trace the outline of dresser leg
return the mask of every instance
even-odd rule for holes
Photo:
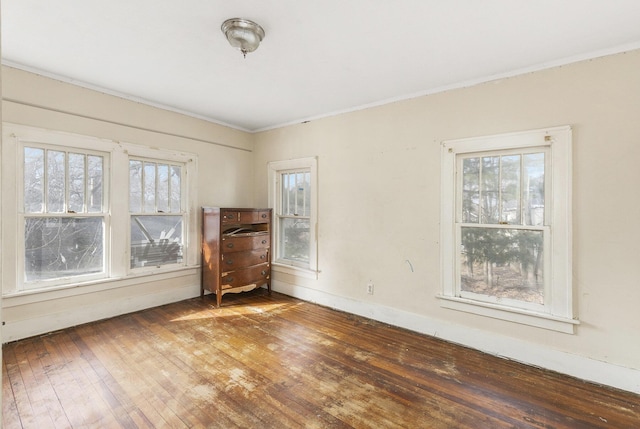
[[[216,295],[217,307],[220,308],[221,304],[222,297],[222,293],[216,293]]]

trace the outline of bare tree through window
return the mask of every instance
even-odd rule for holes
[[[25,257],[24,278],[28,282],[86,275],[104,271],[104,229],[103,196],[104,160],[103,156],[79,152],[74,152],[50,148],[25,146],[24,151],[24,172],[23,181]]]

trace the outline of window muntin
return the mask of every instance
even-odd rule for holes
[[[129,195],[130,227],[130,268],[135,269],[152,266],[157,267],[175,264],[183,264],[184,242],[184,218],[186,214],[183,209],[182,193],[183,173],[184,169],[182,164],[174,164],[163,161],[131,158],[129,162]]]
[[[105,226],[107,221],[102,187],[106,174],[105,165],[109,154],[26,143],[22,147],[23,183],[23,202],[22,223],[24,242],[23,284],[25,289],[40,287],[42,281],[58,283],[64,279],[82,277],[102,277],[106,275],[105,256]]]
[[[462,201],[459,216],[464,223],[496,224],[501,223],[531,225],[544,225],[545,191],[545,151],[542,147],[540,151],[497,154],[472,155],[459,158],[462,181],[461,187]]]

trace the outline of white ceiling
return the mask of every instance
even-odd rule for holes
[[[1,0],[2,63],[183,112],[248,131],[262,130],[360,108],[640,47],[640,0],[193,0]],[[257,21],[267,33],[260,48],[243,59],[241,53],[229,46],[220,29],[222,21],[235,16]]]

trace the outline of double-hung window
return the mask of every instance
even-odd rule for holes
[[[442,219],[443,306],[521,323],[573,333],[571,269],[570,204],[570,177],[571,131],[568,126],[551,129],[443,142]]]
[[[106,182],[109,163],[109,153],[26,142],[21,148],[23,197],[19,226],[24,238],[23,263],[25,289],[41,286],[43,282],[55,283],[70,278],[93,278],[106,276],[105,260],[106,250],[105,231],[108,227]]]
[[[274,265],[276,270],[288,267],[314,272],[317,270],[317,245],[316,240],[317,214],[317,160],[313,158],[299,159],[273,162],[269,163],[269,173],[270,185],[269,194],[270,206],[274,211]]]
[[[186,214],[183,203],[182,194],[182,180],[183,165],[164,161],[130,158],[129,163],[129,205],[131,230],[130,235],[130,268],[134,269],[149,266],[155,267],[182,263],[184,250],[183,229]]]

